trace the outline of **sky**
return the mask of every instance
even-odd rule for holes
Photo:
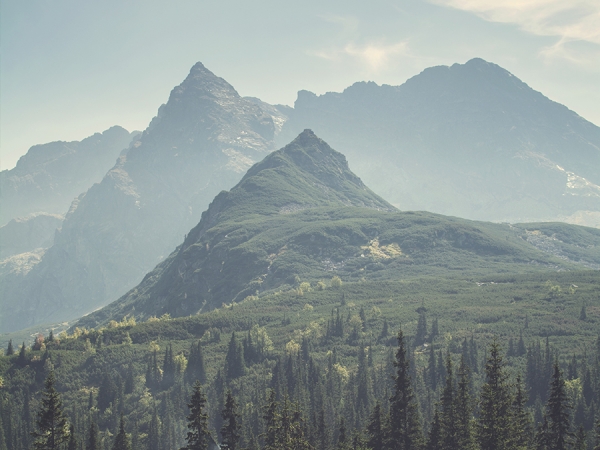
[[[130,130],[144,130],[172,89],[184,79],[195,62],[201,61],[207,68],[233,85],[241,95],[257,97],[269,103],[293,105],[298,91],[304,89],[320,94],[330,91],[341,91],[357,81],[374,81],[380,84],[399,85],[429,66],[464,63],[475,56],[496,63],[554,101],[560,102],[595,124],[600,126],[600,0],[430,0],[364,1],[348,0],[285,2],[278,0],[160,0],[0,0],[0,169],[11,169],[30,146],[57,140],[79,140],[118,124]]]

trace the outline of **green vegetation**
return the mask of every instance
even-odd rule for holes
[[[99,448],[111,448],[119,434],[120,414],[133,449],[184,447],[193,380],[203,377],[209,433],[219,442],[228,433],[234,440],[239,426],[239,448],[263,448],[267,434],[263,418],[271,390],[275,390],[274,421],[289,420],[297,439],[316,447],[322,432],[328,450],[339,444],[340,435],[349,445],[379,441],[368,434],[368,425],[385,427],[393,388],[389,375],[395,373],[393,351],[397,344],[392,331],[401,328],[409,338],[407,349],[411,363],[409,370],[425,441],[434,439],[437,425],[440,439],[448,439],[449,417],[464,418],[452,435],[475,446],[479,438],[466,406],[479,399],[488,373],[484,366],[488,344],[497,337],[503,357],[506,382],[513,385],[519,374],[524,381],[522,391],[510,388],[510,410],[532,420],[531,433],[543,423],[554,361],[558,358],[565,381],[565,393],[571,406],[569,421],[573,433],[580,424],[591,446],[598,401],[598,332],[600,321],[597,271],[575,271],[496,276],[470,280],[455,278],[415,277],[405,281],[347,281],[332,288],[331,279],[323,279],[324,289],[313,282],[300,294],[296,287],[306,282],[300,279],[287,290],[265,294],[203,314],[185,318],[164,317],[136,323],[129,318],[95,330],[76,329],[70,334],[43,340],[36,348],[0,358],[2,424],[8,448],[28,447],[32,443],[26,423],[33,424],[47,372],[54,367],[58,387],[79,445],[87,445],[95,432]],[[581,304],[587,304],[586,320],[580,320]],[[553,286],[560,286],[560,296],[548,295]],[[425,342],[415,346],[418,333]],[[379,420],[374,408],[380,403]]]

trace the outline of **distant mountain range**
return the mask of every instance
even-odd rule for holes
[[[80,141],[65,142],[60,141],[31,147],[27,153],[19,159],[16,168],[0,171],[0,228],[11,220],[36,213],[65,214],[75,198],[91,187],[93,183],[99,182],[106,173],[114,164],[120,153],[127,148],[136,132],[131,133],[119,126],[115,126],[103,132],[95,134]]]
[[[13,258],[21,264],[0,267],[0,331],[5,332],[44,322],[73,319],[108,304],[133,287],[180,244],[198,238],[199,230],[212,231],[212,221],[200,215],[217,195],[211,211],[234,194],[216,194],[235,185],[249,168],[308,127],[347,155],[350,166],[377,193],[400,209],[425,210],[483,220],[506,221],[531,220],[593,220],[600,210],[600,129],[535,91],[498,66],[476,59],[464,65],[430,68],[397,87],[358,83],[339,94],[329,93],[318,97],[302,90],[294,108],[269,105],[255,98],[241,98],[234,88],[198,62],[181,85],[177,86],[146,130],[122,154],[103,179],[75,201],[46,253]],[[508,252],[524,271],[530,261],[565,269],[579,262],[595,265],[595,231],[581,231],[591,246],[585,254],[557,242],[562,259],[532,247],[520,248],[527,236],[524,228],[475,224],[423,213],[383,220],[396,215],[354,205],[361,181],[354,184],[346,205],[321,176],[311,172],[323,189],[344,212],[322,212],[351,221],[350,204],[362,219],[342,236],[324,233],[339,245],[355,257],[358,248],[377,253],[382,241],[366,229],[376,222],[380,235],[407,219],[412,231],[397,242],[403,255],[427,242],[439,242],[418,227],[443,235],[442,241],[454,249],[462,234],[480,236],[495,249],[500,248],[496,239],[517,239],[518,246]],[[193,291],[194,300],[186,303],[177,296],[189,293],[170,282],[160,281],[160,289],[147,280],[173,266],[173,254],[142,282],[143,293],[128,294],[113,312],[121,314],[137,301],[157,301],[156,307],[142,308],[141,315],[173,310],[173,314],[193,313],[203,306],[209,309],[257,290],[258,274],[249,269],[233,283],[237,269]],[[266,185],[263,176],[246,198],[254,209],[261,231],[276,230],[287,214],[270,215],[275,205],[249,199],[264,188],[283,198],[286,183]],[[329,198],[300,193],[308,187],[305,182],[293,190],[295,199],[278,206],[300,222],[312,220],[311,214]],[[264,287],[287,283],[290,274],[320,276],[325,259],[307,259],[273,277]],[[235,246],[239,259],[227,259],[233,267],[243,266],[246,255],[254,259],[253,251],[247,254],[245,240],[234,233],[241,247]],[[455,253],[441,253],[449,258],[442,263],[435,258],[422,266],[445,267],[462,264]],[[365,188],[363,192],[377,208],[390,209],[391,205]],[[245,222],[252,214],[241,202],[234,212]],[[213,264],[217,255],[211,251],[207,258],[186,264]],[[288,181],[297,183],[306,174],[296,168]],[[341,276],[355,276],[352,266],[344,265]],[[258,180],[251,175],[258,165],[244,177],[249,186]],[[177,250],[201,258],[184,244]],[[322,176],[332,176],[332,166],[325,165]],[[331,259],[332,274],[341,268]],[[275,239],[264,232],[259,239]],[[354,232],[361,239],[347,241]],[[289,229],[290,237],[302,229]],[[465,242],[480,242],[471,236]]]
[[[329,93],[319,96],[302,90],[277,140],[282,146],[305,128],[310,128],[334,147],[343,149],[351,166],[365,183],[397,207],[404,210],[424,210],[473,219],[510,222],[558,220],[600,226],[600,129],[564,106],[550,100],[501,67],[480,59],[474,59],[464,64],[428,68],[398,87],[361,82],[353,85],[341,93]]]

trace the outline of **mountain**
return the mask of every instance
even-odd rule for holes
[[[530,272],[600,266],[600,230],[559,224],[551,229],[553,236],[573,236],[569,243],[555,238],[552,250],[543,248],[547,224],[538,224],[533,228],[476,222],[424,212],[400,212],[371,191],[349,168],[345,158],[309,130],[305,130],[290,144],[253,166],[232,190],[217,195],[199,222],[175,251],[144,278],[142,282],[119,300],[79,321],[80,326],[92,327],[130,315],[142,320],[165,314],[178,317],[209,310],[267,292],[302,288],[301,281],[315,282],[338,275],[346,281],[400,279],[429,275],[440,276],[482,277],[489,274]],[[530,235],[540,239],[527,242]]]
[[[378,85],[372,82],[358,82],[341,93],[327,93],[320,96],[301,90],[278,139],[281,146],[303,129],[310,128],[334,147],[342,149],[359,176],[376,192],[402,210],[423,210],[473,219],[511,222],[560,220],[583,224],[597,224],[600,217],[600,128],[534,90],[503,68],[479,58],[466,63],[428,68],[400,86]]]
[[[233,87],[198,63],[193,67],[185,80],[172,90],[168,102],[160,107],[156,117],[104,177],[74,202],[54,240],[53,246],[45,252],[40,262],[18,281],[5,279],[0,284],[0,331],[10,331],[47,321],[62,321],[80,316],[100,307],[117,298],[141,280],[143,276],[173,250],[187,231],[198,222],[201,213],[218,192],[234,185],[252,164],[274,149],[273,141],[276,130],[272,117],[255,102],[240,97]]]
[[[63,216],[57,214],[41,213],[22,218],[13,219],[5,225],[0,228],[0,261],[10,256],[28,252],[41,248],[49,248],[52,244],[55,232],[62,222]]]
[[[121,152],[128,147],[136,133],[131,133],[119,126],[114,126],[101,133],[97,133],[80,141],[65,142],[59,141],[31,147],[25,155],[21,157],[13,169],[0,171],[0,226],[7,224],[10,220],[36,213],[64,214],[68,210],[71,203],[78,195],[86,191],[93,183],[98,182],[113,165]]]

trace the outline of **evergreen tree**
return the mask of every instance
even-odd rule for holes
[[[402,450],[407,450],[420,449],[423,442],[423,438],[416,400],[413,391],[410,373],[410,364],[407,355],[406,347],[402,331],[400,330],[397,337],[398,343],[398,347],[394,364],[396,369],[396,373],[393,378],[394,384],[394,391],[390,401],[390,430],[387,439],[387,445],[391,448]]]
[[[34,449],[58,449],[69,440],[69,429],[67,420],[64,414],[61,398],[55,388],[55,375],[51,370],[45,382],[45,390],[42,397],[40,411],[38,412],[37,429],[32,434],[35,439]]]
[[[19,352],[17,363],[22,366],[23,366],[27,363],[26,354],[26,349],[25,342],[23,342]]]
[[[206,376],[204,358],[200,340],[195,345],[193,342],[190,348],[190,353],[185,373],[185,379],[189,384],[193,384],[197,379],[202,384],[206,383]]]
[[[68,440],[67,450],[78,450],[78,443],[75,436],[75,428],[73,424],[70,425],[69,436],[69,442]]]
[[[277,438],[279,425],[278,406],[276,399],[276,393],[274,389],[271,388],[267,402],[263,408],[264,410],[263,417],[265,429],[265,432],[263,436],[266,449],[275,449],[277,444]]]
[[[548,400],[546,408],[546,413],[548,424],[548,434],[549,450],[565,450],[569,448],[572,435],[570,431],[570,412],[571,406],[568,399],[565,387],[565,383],[557,361],[553,366],[553,370]]]
[[[498,342],[494,340],[490,346],[490,353],[485,366],[486,381],[482,387],[480,401],[480,415],[477,428],[477,438],[482,449],[489,450],[504,450],[509,448],[511,429],[510,410],[512,401],[508,382],[508,378]]]
[[[6,356],[10,356],[14,354],[14,351],[12,339],[10,339],[8,345],[6,352]]]
[[[511,408],[512,430],[512,443],[518,448],[527,448],[531,442],[532,434],[532,427],[530,414],[526,409],[527,398],[523,388],[522,382],[520,376],[517,376],[516,383],[516,389]]]
[[[519,339],[517,346],[516,352],[516,356],[522,356],[526,354],[526,350],[523,338],[522,331],[521,329]]]
[[[458,448],[462,450],[468,450],[474,448],[474,443],[472,429],[472,404],[470,392],[471,380],[470,370],[464,355],[462,355],[458,373],[458,382],[456,394],[456,432]]]
[[[432,322],[431,330],[429,339],[431,343],[432,343],[439,334],[438,318],[434,318]]]
[[[419,346],[426,342],[427,334],[427,325],[425,313],[421,312],[419,316],[416,333],[414,343],[415,346]]]
[[[225,360],[225,376],[228,381],[235,379],[245,374],[245,368],[243,352],[243,348],[237,340],[234,332],[233,332],[229,343],[228,350]]]
[[[450,353],[448,352],[446,360],[446,382],[441,397],[441,413],[440,420],[442,435],[442,450],[458,450],[458,432],[457,428],[456,409],[453,369]]]
[[[208,416],[205,410],[206,404],[206,400],[200,384],[198,381],[194,384],[192,396],[188,406],[190,413],[187,417],[189,431],[186,438],[187,444],[182,450],[207,450],[211,438],[208,429]]]
[[[338,435],[337,449],[340,450],[346,450],[348,447],[348,440],[344,417],[342,416],[340,420],[340,423]]]
[[[583,321],[587,320],[587,318],[586,307],[585,302],[582,306],[580,313],[579,320]]]
[[[98,427],[95,420],[92,418],[90,418],[90,426],[88,439],[86,443],[86,450],[100,450],[100,445]]]
[[[429,358],[427,370],[428,379],[430,388],[434,391],[438,390],[437,389],[437,377],[436,358],[434,348],[432,344],[429,348]]]
[[[128,437],[125,431],[123,415],[121,413],[119,428],[119,430],[115,438],[112,450],[131,450],[131,445]]]
[[[377,402],[371,414],[367,427],[367,433],[368,437],[367,446],[372,450],[383,450],[385,440],[383,423],[382,418],[381,406],[379,402]]]
[[[160,421],[158,416],[158,412],[155,407],[149,426],[148,437],[148,450],[159,450],[160,436],[161,438]]]
[[[239,448],[238,446],[241,436],[240,416],[238,412],[238,407],[234,397],[232,396],[231,391],[228,391],[224,407],[221,413],[223,421],[223,425],[220,430],[222,438],[221,447],[222,450],[235,450]]]
[[[442,434],[440,418],[439,411],[437,405],[436,406],[434,412],[426,445],[426,450],[440,450],[442,447]]]
[[[578,428],[578,430],[575,436],[575,442],[573,448],[573,450],[586,450],[587,447],[586,442],[586,434],[584,429],[582,425]]]

